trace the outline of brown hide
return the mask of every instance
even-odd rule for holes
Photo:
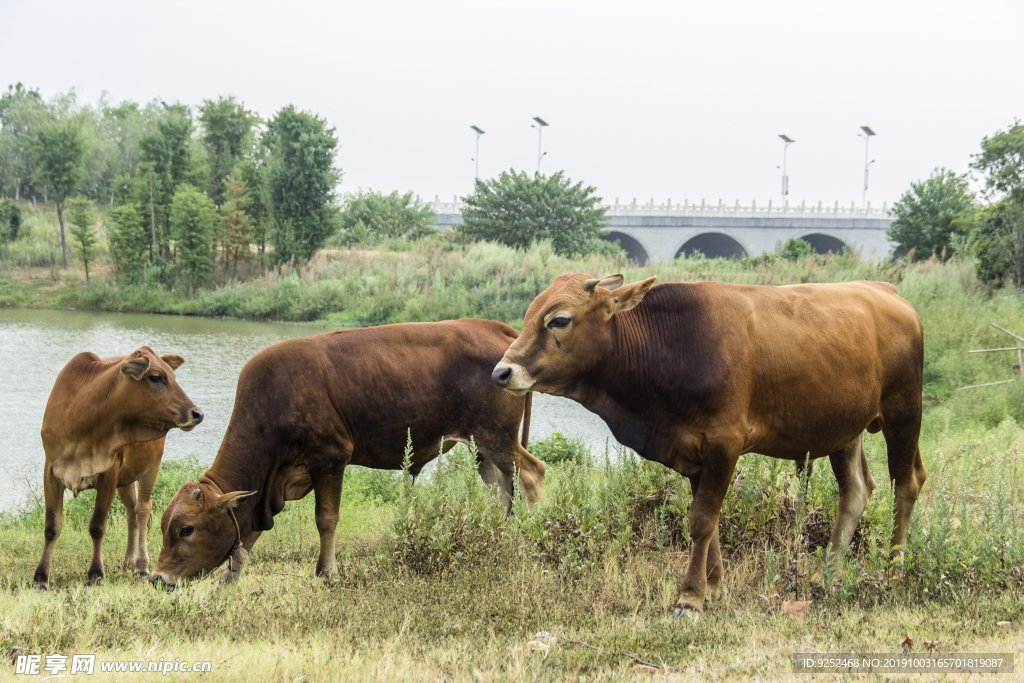
[[[101,359],[93,353],[78,353],[59,373],[47,403],[41,433],[45,453],[44,484],[46,511],[44,552],[34,578],[38,587],[47,588],[54,544],[61,531],[64,490],[69,488],[75,496],[82,490],[97,489],[96,506],[88,527],[95,547],[88,578],[90,584],[103,582],[102,544],[109,508],[116,490],[124,502],[128,516],[129,538],[126,560],[138,574],[148,574],[145,534],[150,510],[149,500],[161,459],[166,432],[174,427],[191,431],[204,417],[176,382],[174,371],[185,361],[180,355],[159,356],[147,346],[129,355]]]
[[[284,508],[285,501],[300,499],[313,490],[316,498],[316,522],[321,535],[321,552],[317,574],[334,573],[334,535],[345,467],[350,464],[381,469],[401,469],[408,434],[412,434],[412,474],[456,443],[474,439],[480,453],[479,471],[486,482],[497,484],[507,505],[511,503],[513,474],[518,470],[524,494],[532,503],[538,499],[545,467],[516,439],[526,399],[507,394],[490,383],[490,371],[517,335],[511,327],[497,322],[472,319],[434,323],[410,323],[352,330],[279,342],[256,354],[241,371],[231,420],[215,461],[200,481],[183,484],[162,517],[163,544],[152,580],[170,584],[211,571],[221,564],[238,540],[247,553],[262,530],[273,528],[273,517]],[[233,509],[219,505],[223,495],[255,491]]]
[[[652,286],[654,278],[624,286],[620,275],[598,281],[580,273],[561,276],[529,306],[523,332],[493,371],[493,381],[514,394],[535,391],[570,397],[605,419],[617,439],[647,459],[658,461],[689,478],[695,495],[689,519],[694,546],[678,609],[702,611],[708,581],[716,589],[722,573],[716,530],[721,504],[739,456],[751,452],[798,461],[829,455],[840,486],[840,509],[833,534],[834,550],[849,541],[873,485],[863,452],[862,433],[881,429],[887,441],[890,475],[896,486],[895,547],[903,544],[912,507],[925,476],[917,445],[922,409],[923,336],[920,321],[912,307],[888,283],[866,282],[763,287],[708,282]]]

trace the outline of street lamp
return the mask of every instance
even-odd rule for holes
[[[538,160],[537,171],[539,174],[541,161],[546,152],[542,152],[541,149],[542,132],[543,128],[548,126],[549,124],[539,117],[534,117],[533,119],[537,125],[531,124],[531,127],[537,128],[538,132]]]
[[[788,176],[786,173],[786,152],[789,145],[796,141],[783,134],[778,135],[784,141],[784,147],[783,164],[781,168],[782,172],[782,190],[783,208],[785,208],[785,204],[788,193]]]
[[[479,140],[481,135],[485,133],[485,132],[475,125],[471,125],[471,129],[476,132],[476,154],[473,160],[474,160],[476,165],[475,178],[478,179],[479,175]]]
[[[865,138],[865,156],[864,177],[864,181],[862,199],[862,206],[866,209],[866,192],[868,188],[869,167],[875,160],[868,161],[869,154],[868,149],[870,137],[875,136],[876,135],[869,126],[860,126],[863,133],[857,134]]]

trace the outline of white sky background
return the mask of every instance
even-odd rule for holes
[[[790,2],[557,2],[362,1],[358,2],[39,2],[0,0],[0,86],[21,81],[49,96],[74,86],[82,101],[93,102],[106,90],[113,101],[161,99],[192,104],[229,93],[266,118],[287,103],[317,113],[337,129],[343,189],[413,190],[424,198],[462,196],[473,188],[474,123],[487,131],[481,140],[481,177],[536,168],[537,135],[530,125],[533,116],[545,118],[543,171],[564,170],[570,178],[594,185],[607,201],[751,201],[779,201],[782,132],[798,141],[789,147],[790,202],[860,203],[864,152],[859,126],[873,127],[870,202],[891,202],[938,165],[964,173],[983,136],[1007,127],[1024,112],[1024,5],[1020,2]]]

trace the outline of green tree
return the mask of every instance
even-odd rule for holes
[[[351,243],[396,238],[408,238],[415,239],[437,232],[431,226],[435,223],[436,215],[430,207],[416,202],[413,193],[409,192],[401,195],[396,191],[387,195],[369,190],[368,191],[348,194],[344,197],[340,218],[342,234],[347,243]]]
[[[32,186],[33,204],[35,203],[34,190],[34,166],[31,145],[37,125],[47,117],[46,109],[38,90],[26,89],[20,82],[15,86],[10,86],[6,92],[0,93],[0,196],[6,196],[9,187],[17,200],[20,196],[20,189],[24,183]]]
[[[80,245],[87,283],[89,280],[89,261],[98,239],[91,229],[96,220],[91,201],[86,197],[80,195],[68,201],[68,221],[72,226],[71,231],[73,236]]]
[[[293,259],[308,260],[338,228],[338,208],[335,203],[337,186],[342,174],[334,165],[337,143],[334,128],[329,128],[324,120],[310,113],[299,111],[290,105],[278,112],[268,124],[265,142],[270,150],[268,162],[267,181],[274,220],[270,236],[275,251],[274,258],[280,263]]]
[[[63,215],[67,196],[75,190],[80,173],[80,167],[85,149],[85,144],[80,122],[72,118],[54,120],[41,127],[38,132],[34,149],[38,160],[40,177],[54,190],[58,220],[60,225],[63,267],[66,271],[68,264],[64,220]]]
[[[175,240],[175,248],[190,290],[194,292],[198,287],[207,283],[210,279],[214,268],[216,211],[212,201],[189,184],[181,184],[176,191],[171,205],[170,220],[172,234]]]
[[[149,205],[148,193],[152,183],[154,226],[154,245],[166,255],[169,251],[170,229],[170,208],[176,188],[189,180],[195,165],[192,141],[193,127],[190,108],[180,104],[168,105],[164,104],[158,114],[154,129],[139,139],[140,160],[147,165],[144,179],[145,191],[135,192],[136,196],[144,197],[141,204],[136,205],[140,213],[150,213],[142,210]]]
[[[1024,127],[1018,119],[1012,126],[982,140],[980,153],[973,156],[972,168],[980,172],[985,181],[984,194],[992,202],[986,209],[978,214],[971,237],[971,247],[978,260],[978,273],[981,278],[990,281],[1001,281],[1009,275],[1017,287],[1024,287]]]
[[[136,284],[141,281],[146,264],[149,260],[150,238],[145,219],[131,203],[113,207],[106,215],[105,220],[109,237],[111,254],[119,275],[126,284]]]
[[[245,210],[247,203],[245,188],[240,173],[236,172],[227,179],[225,196],[226,200],[221,209],[221,222],[219,238],[223,249],[225,266],[233,260],[236,274],[239,259],[248,256],[252,232],[252,223]]]
[[[913,253],[913,260],[924,260],[934,255],[942,258],[952,257],[957,241],[954,236],[966,237],[969,224],[966,219],[973,214],[976,208],[975,194],[969,190],[967,175],[959,175],[946,168],[937,168],[927,180],[911,183],[911,188],[893,205],[892,212],[895,218],[887,233],[888,239],[896,245],[896,250],[903,253]]]
[[[225,200],[226,184],[236,164],[252,146],[253,128],[260,119],[231,97],[220,97],[215,101],[206,99],[199,109],[199,120],[202,130],[201,138],[208,154],[210,181],[210,196],[218,207],[222,206]]]
[[[604,208],[599,207],[600,198],[595,195],[595,188],[583,186],[582,182],[573,183],[560,172],[547,176],[509,170],[498,178],[486,181],[477,180],[473,194],[463,198],[466,204],[462,212],[464,223],[460,229],[470,237],[500,242],[513,247],[525,247],[537,240],[550,239],[556,252],[566,256],[588,253],[600,248],[599,234],[607,224]]]
[[[265,158],[243,159],[236,167],[241,177],[245,191],[245,206],[244,210],[248,216],[253,227],[253,239],[258,245],[261,253],[265,253],[268,233],[272,222],[272,207],[267,179]]]

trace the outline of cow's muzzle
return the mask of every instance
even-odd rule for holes
[[[529,391],[535,382],[525,369],[520,365],[502,360],[495,367],[491,375],[492,383],[514,395],[521,396]]]
[[[163,573],[155,573],[149,580],[152,586],[157,589],[174,590],[176,584],[168,579]]]
[[[198,409],[191,410],[189,415],[190,419],[185,423],[175,425],[183,431],[189,431],[193,429],[203,421],[204,417],[204,413]]]

